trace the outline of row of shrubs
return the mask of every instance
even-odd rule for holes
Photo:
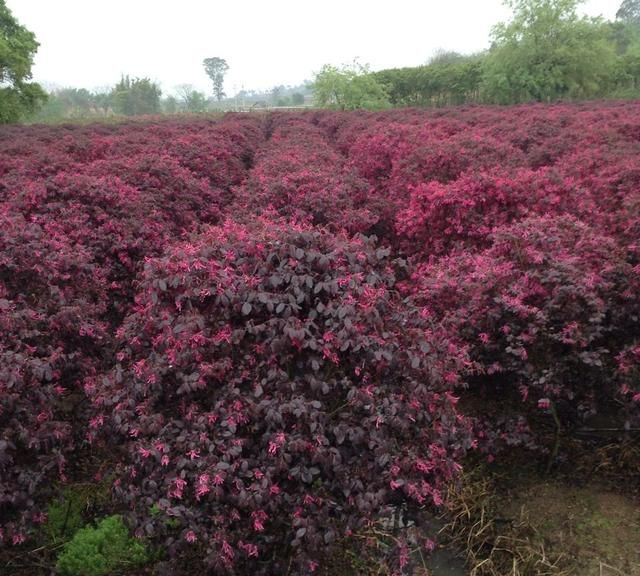
[[[73,482],[108,482],[111,498],[102,511],[121,515],[135,536],[163,549],[170,570],[201,565],[213,573],[310,573],[327,565],[345,540],[353,549],[368,545],[373,528],[403,506],[407,515],[442,505],[444,487],[458,476],[465,455],[478,452],[493,461],[508,444],[544,448],[532,416],[551,405],[568,431],[601,409],[613,410],[627,428],[637,425],[640,398],[638,308],[640,174],[633,160],[640,150],[640,105],[598,105],[344,113],[319,112],[103,126],[4,128],[0,140],[0,541],[14,547],[38,535],[52,496]],[[488,405],[509,402],[508,420],[461,410],[458,398],[483,396]],[[384,553],[391,569],[400,572],[410,564],[409,543],[401,535]],[[432,549],[434,533],[410,545]]]

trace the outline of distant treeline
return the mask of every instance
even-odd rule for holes
[[[372,73],[376,80],[386,88],[390,104],[396,106],[436,107],[478,103],[493,103],[506,104],[533,101],[539,99],[530,97],[519,98],[513,94],[506,94],[501,97],[487,90],[483,68],[484,57],[476,56],[467,61],[448,64],[429,65],[385,70]],[[595,98],[640,98],[640,54],[630,54],[620,58],[612,72],[609,82],[594,86],[592,90],[573,98],[565,93],[559,91],[555,94],[550,94],[548,100]]]
[[[514,17],[511,22],[493,27],[491,48],[483,53],[466,56],[453,52],[440,52],[425,66],[390,69],[371,73],[374,79],[385,88],[390,105],[435,107],[471,103],[508,104],[538,101],[577,100],[599,98],[640,98],[640,0],[624,0],[614,23],[598,18],[579,17],[576,12],[577,0],[518,0],[514,5]]]
[[[457,105],[468,103],[478,102],[482,100],[481,88],[483,75],[483,57],[476,56],[456,62],[431,64],[415,67],[389,69],[372,73],[376,80],[385,87],[390,103],[395,106],[412,106],[423,107]]]

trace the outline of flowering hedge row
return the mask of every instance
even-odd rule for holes
[[[87,404],[82,382],[87,376],[106,373],[114,362],[115,331],[133,306],[136,280],[146,257],[161,254],[166,245],[206,223],[220,221],[224,195],[244,177],[238,170],[239,159],[245,174],[262,134],[259,122],[252,118],[218,125],[161,124],[144,127],[144,136],[136,126],[120,125],[99,127],[23,128],[7,127],[0,143],[3,173],[0,193],[0,405],[0,540],[22,543],[32,520],[40,520],[53,481],[66,481],[70,457],[83,445],[85,428],[96,416]],[[221,153],[210,162],[225,176],[220,182],[185,168],[192,160],[169,150],[182,141],[182,152],[189,138],[207,138],[216,141]],[[226,156],[222,144],[227,142]]]

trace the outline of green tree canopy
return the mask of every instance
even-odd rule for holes
[[[382,70],[374,73],[377,80],[386,87],[391,103],[395,106],[448,106],[480,101],[479,89],[482,78],[482,62],[483,56],[477,55],[464,57],[456,62],[441,61],[423,66],[406,68]]]
[[[610,37],[610,30],[601,19],[579,17],[576,10],[581,0],[510,0],[506,3],[514,10],[513,21],[496,25],[492,31],[493,47],[485,63],[483,87],[485,96],[492,102],[507,103],[534,101],[548,101],[566,98],[590,98],[606,93],[613,76],[616,63],[615,49]]]
[[[128,116],[148,114],[156,114],[160,112],[161,108],[160,104],[161,90],[158,85],[147,78],[137,78],[131,79],[128,75],[122,77],[120,81],[113,90],[111,96],[114,111]]]
[[[39,45],[34,34],[19,24],[6,5],[5,0],[0,0],[0,123],[15,122],[25,115],[35,110],[40,104],[46,100],[46,92],[36,83],[30,82],[33,59]]]
[[[229,68],[228,64],[223,58],[217,57],[213,57],[211,58],[207,58],[203,60],[203,64],[206,73],[212,82],[213,86],[213,93],[217,100],[220,101],[224,98],[225,94],[223,89],[224,83],[224,77]]]
[[[329,107],[342,110],[365,109],[379,109],[389,107],[389,99],[385,88],[369,70],[368,66],[364,66],[355,62],[351,65],[344,65],[340,67],[326,65],[315,75],[312,87],[316,104],[323,107]]]
[[[634,26],[640,28],[640,0],[623,0],[616,14],[616,19],[626,24],[629,24]]]

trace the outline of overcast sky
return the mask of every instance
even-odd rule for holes
[[[33,72],[36,80],[48,86],[71,86],[95,89],[114,85],[123,74],[150,78],[160,83],[165,93],[172,92],[176,85],[186,83],[209,93],[210,87],[202,65],[203,58],[217,56],[225,58],[230,66],[224,86],[229,95],[240,89],[267,89],[275,85],[296,85],[308,79],[326,63],[339,64],[352,61],[355,57],[375,69],[423,64],[438,48],[468,53],[488,48],[491,25],[508,18],[510,13],[499,0],[300,0],[244,0],[234,1],[191,0],[5,0],[8,6],[21,23],[35,33],[40,45]],[[586,0],[582,12],[613,19],[621,0]]]

